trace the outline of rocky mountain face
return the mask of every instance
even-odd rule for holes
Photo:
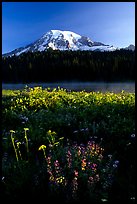
[[[60,51],[67,50],[71,50],[73,51],[78,50],[82,50],[101,51],[113,51],[117,49],[114,46],[106,45],[100,42],[94,42],[89,38],[85,36],[82,36],[73,32],[69,31],[53,30],[51,30],[45,34],[39,39],[35,41],[35,42],[28,45],[27,46],[18,48],[8,53],[3,54],[3,56],[8,56],[19,55],[22,53],[30,51],[30,52],[43,51],[48,49],[51,48],[54,50],[62,50]]]

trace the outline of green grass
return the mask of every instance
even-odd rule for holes
[[[18,184],[19,189],[24,189],[24,188],[30,180],[32,192],[28,191],[33,195],[37,192],[41,192],[39,196],[42,197],[44,193],[42,194],[44,182],[40,183],[39,191],[36,186],[34,190],[32,184],[33,176],[38,174],[38,172],[43,171],[41,168],[47,169],[47,167],[43,167],[42,151],[37,151],[41,147],[48,147],[43,149],[43,153],[48,155],[50,151],[50,146],[58,146],[60,143],[60,138],[63,138],[63,143],[61,148],[57,148],[57,158],[53,156],[54,152],[51,153],[55,160],[63,158],[63,153],[68,146],[68,140],[72,147],[75,142],[78,146],[82,144],[87,145],[88,141],[93,140],[98,144],[101,142],[101,146],[104,150],[103,155],[105,159],[108,154],[113,155],[114,160],[119,160],[120,164],[114,179],[113,180],[113,184],[107,193],[107,199],[114,199],[117,201],[129,200],[135,196],[135,181],[134,183],[135,172],[134,168],[135,164],[135,146],[134,142],[135,126],[135,93],[122,92],[117,94],[112,92],[103,93],[99,92],[92,92],[88,93],[84,91],[78,92],[68,92],[64,89],[42,89],[41,87],[28,88],[14,91],[10,90],[2,90],[2,138],[3,172],[5,191],[3,195],[10,198],[13,193],[18,197],[20,193],[16,191],[16,184],[14,184],[14,176]],[[10,134],[11,130],[15,131],[14,137],[14,141],[18,140],[22,145],[18,146],[17,151],[20,149],[22,160],[18,158],[19,161],[16,160],[16,156]],[[99,189],[94,197],[88,196],[93,200],[100,195],[105,199],[105,196],[102,189],[102,194],[98,194],[100,190]],[[24,137],[24,130],[27,130],[27,136]],[[5,162],[5,154],[8,155]],[[19,166],[24,170],[24,174]],[[54,192],[57,197],[59,196]],[[74,159],[74,165],[76,159]],[[73,148],[71,151],[74,152]]]

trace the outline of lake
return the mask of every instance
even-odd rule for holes
[[[34,88],[32,87],[39,86],[43,88],[47,88],[50,87],[51,89],[61,87],[59,88],[64,88],[68,90],[76,91],[80,91],[84,90],[88,92],[94,91],[97,92],[97,91],[104,92],[108,92],[108,91],[116,93],[121,92],[122,90],[133,93],[135,92],[135,82],[114,82],[110,83],[106,82],[57,82],[59,83],[56,82],[52,83],[31,83],[21,84],[23,83],[15,84],[8,84],[2,83],[2,89],[9,89],[13,90],[20,89],[20,90],[24,89],[26,85],[29,87]]]

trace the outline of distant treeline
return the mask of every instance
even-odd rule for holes
[[[33,52],[23,53],[19,56],[5,57],[2,58],[2,83],[16,83],[43,82],[62,81],[67,80],[67,81],[71,80],[84,81],[109,81],[107,82],[116,81],[135,80],[135,53],[136,52],[122,49],[111,52],[89,51],[60,51],[58,50],[54,51],[50,49],[42,52]]]

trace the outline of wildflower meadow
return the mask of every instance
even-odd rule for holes
[[[118,202],[118,201],[131,203],[135,203],[135,94],[122,91],[121,93],[105,92],[107,93],[79,91],[81,92],[69,91],[60,87],[52,90],[50,88],[44,89],[41,87],[30,88],[25,86],[24,90],[2,90],[2,175],[1,179],[2,185],[2,199],[5,201],[26,200],[35,200],[49,202],[75,203],[86,202],[92,203],[113,202]]]

